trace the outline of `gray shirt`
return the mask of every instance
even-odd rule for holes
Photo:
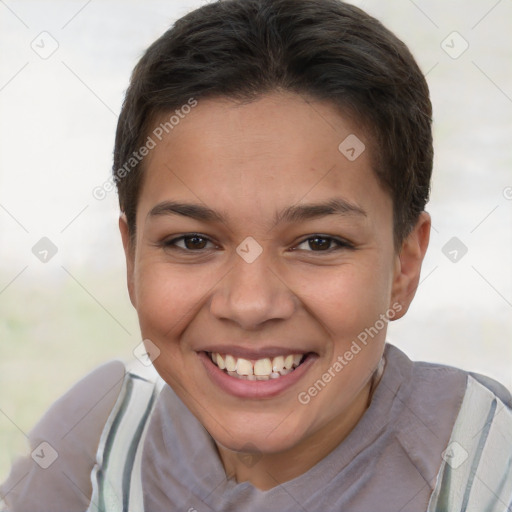
[[[387,344],[385,351],[386,365],[369,407],[357,425],[336,449],[303,475],[267,491],[259,490],[247,482],[240,483],[227,479],[212,438],[167,384],[161,392],[150,423],[144,447],[142,470],[145,508],[147,512],[173,511],[222,512],[302,511],[397,512],[425,511],[435,484],[442,457],[463,398],[468,374],[462,370],[442,365],[411,361],[397,347]],[[45,440],[59,455],[50,467],[43,469],[29,456],[16,461],[8,478],[0,487],[0,492],[13,512],[83,512],[88,506],[92,490],[90,477],[101,432],[120,390],[125,371],[122,363],[115,361],[101,366],[83,379],[53,405],[29,435],[32,450]],[[491,379],[472,374],[510,406],[512,398],[505,388]]]

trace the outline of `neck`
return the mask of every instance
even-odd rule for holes
[[[227,476],[234,479],[239,483],[247,481],[260,490],[268,490],[305,473],[331,452],[345,439],[361,418],[371,402],[371,396],[382,375],[384,365],[380,364],[373,377],[358,394],[350,411],[345,411],[308,437],[288,450],[276,453],[265,454],[243,453],[231,450],[219,445],[217,447]]]

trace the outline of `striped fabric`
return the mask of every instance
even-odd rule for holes
[[[469,375],[466,393],[447,448],[443,454],[443,461],[437,479],[436,486],[431,498],[427,512],[512,512],[512,411],[508,408],[490,391]]]
[[[97,452],[96,462],[91,474],[93,492],[87,512],[144,512],[141,482],[141,462],[143,443],[150,416],[163,383],[154,370],[139,371],[127,370],[121,392],[103,430]]]
[[[429,504],[427,512],[512,512],[512,412],[490,390],[468,375],[467,389],[447,447],[442,455],[443,459]],[[141,472],[140,464],[144,439],[150,416],[163,382],[156,374],[143,376],[129,370],[125,376],[123,388],[104,429],[97,452],[97,461],[92,473],[93,493],[90,505],[86,512],[144,512]]]

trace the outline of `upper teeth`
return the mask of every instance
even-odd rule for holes
[[[229,354],[222,355],[219,353],[211,353],[211,359],[219,368],[228,372],[235,372],[240,376],[276,378],[287,373],[300,364],[303,354],[292,354],[284,356],[283,355],[272,358],[265,358],[253,361],[241,358],[236,358]]]

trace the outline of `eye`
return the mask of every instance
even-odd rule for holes
[[[352,249],[355,247],[347,241],[328,236],[320,235],[314,235],[304,240],[294,248],[296,249],[314,252],[330,252],[334,250],[345,249]]]
[[[181,249],[185,251],[200,251],[206,248],[214,248],[215,246],[212,241],[208,238],[200,234],[193,233],[185,235],[169,240],[164,241],[162,244],[165,248],[177,248]],[[214,247],[206,247],[209,243]]]

